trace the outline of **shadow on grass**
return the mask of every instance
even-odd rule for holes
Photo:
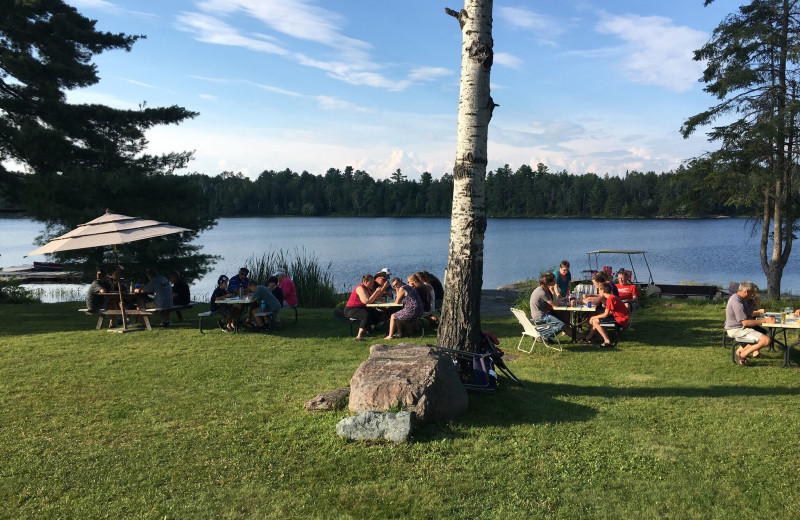
[[[708,387],[629,387],[619,388],[603,386],[588,386],[554,383],[539,383],[524,381],[526,388],[515,386],[505,379],[503,389],[494,394],[482,394],[470,393],[470,405],[468,413],[455,423],[429,425],[419,430],[414,439],[418,442],[434,441],[449,438],[458,438],[470,436],[468,430],[473,428],[510,427],[516,425],[585,422],[595,417],[599,411],[594,407],[565,400],[577,396],[608,399],[631,398],[709,398],[795,396],[800,395],[800,388],[713,385]]]

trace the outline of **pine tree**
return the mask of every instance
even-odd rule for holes
[[[177,106],[150,108],[143,102],[137,110],[121,110],[98,104],[71,104],[66,101],[66,91],[90,86],[99,83],[97,67],[92,61],[95,55],[111,50],[130,51],[135,42],[143,37],[97,31],[95,20],[87,19],[61,0],[7,0],[0,3],[0,166],[0,178],[4,181],[21,172],[25,173],[24,189],[12,195],[21,199],[29,216],[48,224],[48,236],[56,235],[99,216],[108,208],[113,212],[162,220],[200,232],[215,223],[205,210],[200,183],[179,182],[170,175],[187,164],[194,152],[178,152],[155,156],[144,153],[147,146],[145,131],[157,125],[177,124],[198,114]],[[123,261],[136,268],[158,263],[160,271],[181,267],[190,279],[207,272],[210,259],[188,243],[195,237],[192,233],[122,247]],[[58,255],[59,260],[68,257],[83,260],[87,271],[109,260],[101,251],[78,251],[73,254]]]

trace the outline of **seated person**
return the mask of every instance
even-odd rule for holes
[[[431,312],[431,296],[426,285],[424,283],[416,274],[411,274],[408,278],[409,285],[416,290],[422,303],[422,313]]]
[[[590,342],[595,332],[599,332],[604,342],[598,346],[603,347],[612,347],[609,337],[602,325],[604,323],[615,323],[622,327],[627,327],[629,323],[629,310],[619,297],[613,294],[612,289],[613,284],[604,281],[598,288],[601,296],[605,300],[604,305],[604,311],[597,315],[592,316],[589,320],[591,328],[584,341]]]
[[[725,329],[728,336],[735,339],[748,339],[756,343],[740,346],[735,352],[735,361],[740,365],[747,365],[746,356],[751,355],[757,358],[759,350],[772,344],[772,340],[759,325],[763,323],[775,323],[775,317],[757,318],[764,313],[764,309],[755,309],[760,302],[756,296],[758,288],[752,281],[742,281],[739,286],[738,291],[730,297],[726,306],[726,314]]]
[[[173,270],[169,275],[169,279],[172,284],[173,300],[173,306],[180,306],[189,305],[191,300],[190,295],[190,290],[189,286],[182,276],[178,272]],[[176,313],[179,323],[183,321],[182,313],[178,310]]]
[[[426,271],[422,271],[424,276],[424,280],[430,284],[433,287],[435,299],[439,306],[438,308],[441,308],[441,303],[443,300],[444,293],[444,289],[442,284],[440,280],[434,275]]]
[[[411,283],[404,285],[399,278],[394,278],[391,283],[396,292],[396,298],[395,303],[403,303],[403,308],[392,314],[390,321],[389,332],[383,339],[390,339],[394,337],[403,337],[400,332],[401,322],[416,322],[423,314],[423,305],[419,294],[415,288],[411,286]],[[395,334],[395,328],[399,331]]]
[[[539,280],[538,286],[532,293],[530,299],[530,307],[531,319],[537,327],[546,326],[555,333],[562,331],[571,336],[572,334],[572,328],[552,313],[555,302],[554,287],[556,283],[554,274],[549,272],[542,275]]]
[[[249,270],[245,267],[241,267],[237,275],[229,279],[225,298],[237,298],[242,299],[248,294],[249,276]],[[242,304],[229,305],[229,312],[232,320],[238,320],[244,309]]]
[[[144,288],[135,289],[134,293],[145,294],[154,294],[154,304],[156,308],[167,309],[173,306],[172,293],[172,289],[167,278],[161,275],[153,268],[146,268],[145,273],[149,281]],[[170,310],[163,310],[159,312],[162,319],[162,326],[167,327],[170,323],[169,318]]]
[[[282,307],[285,301],[284,296],[282,289],[279,285],[278,277],[273,276],[268,279],[267,286],[275,297],[280,302]]]
[[[86,304],[89,312],[97,312],[105,308],[105,298],[103,294],[109,291],[108,277],[106,271],[100,268],[96,273],[96,278],[90,285],[87,291],[86,298]]]
[[[292,307],[296,306],[298,302],[295,285],[291,278],[288,277],[286,272],[283,268],[279,268],[273,275],[277,279],[283,295],[282,306],[285,307]]]
[[[627,271],[620,269],[617,274],[618,282],[616,285],[620,299],[626,300],[625,305],[631,310],[632,305],[639,301],[640,293],[638,286],[629,280]]]
[[[597,311],[595,312],[598,314],[602,312],[604,303],[606,300],[600,293],[599,289],[601,284],[609,282],[609,280],[604,272],[598,271],[592,277],[592,283],[595,289],[595,295],[586,297],[585,302],[591,302],[592,306],[596,307]],[[618,290],[614,284],[610,284],[611,293],[618,297],[620,296]]]
[[[120,269],[115,269],[115,271],[109,276],[108,281],[108,286],[111,291],[128,292],[128,286],[121,279],[121,273]]]
[[[356,341],[365,341],[364,334],[374,326],[379,321],[379,314],[373,309],[367,307],[367,304],[373,303],[384,296],[382,288],[376,289],[375,280],[373,276],[369,274],[365,274],[362,278],[362,282],[354,288],[351,294],[344,310],[344,316],[349,319],[355,319],[360,320],[359,330],[357,336],[353,339]]]
[[[250,315],[253,317],[257,327],[261,329],[265,328],[267,322],[278,325],[279,321],[278,315],[281,309],[281,305],[267,286],[259,285],[254,279],[248,282],[249,298],[252,302],[250,305]],[[262,302],[264,305],[264,310],[272,312],[272,317],[264,317],[255,315],[256,312],[261,310]]]
[[[216,287],[212,293],[210,300],[210,311],[213,313],[223,314],[223,319],[218,322],[220,328],[224,331],[232,331],[234,327],[228,310],[226,305],[220,305],[215,301],[225,298],[227,293],[227,287],[229,279],[226,275],[221,275],[218,279]]]
[[[570,270],[570,264],[568,260],[562,260],[558,270],[554,273],[556,282],[555,289],[555,296],[557,300],[565,298],[571,293],[571,282],[572,278]]]

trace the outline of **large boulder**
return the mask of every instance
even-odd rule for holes
[[[407,442],[413,427],[413,413],[405,411],[397,413],[387,413],[371,411],[362,411],[353,416],[341,420],[336,427],[337,434],[342,437],[357,440],[376,440],[382,438],[395,442]]]
[[[358,368],[351,380],[349,407],[351,411],[384,411],[394,408],[415,412],[417,421],[422,424],[454,419],[466,412],[468,405],[468,396],[451,358],[443,354],[433,351],[427,346],[402,343],[394,346],[379,344],[372,345],[369,358]]]

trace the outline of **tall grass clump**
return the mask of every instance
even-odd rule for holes
[[[288,275],[294,282],[298,298],[298,306],[307,307],[331,307],[335,305],[337,297],[331,272],[331,261],[323,268],[315,254],[306,252],[305,248],[300,249],[296,248],[290,253],[282,250],[268,252],[263,254],[259,257],[254,255],[244,262],[249,271],[250,279],[256,280],[261,284],[265,284],[269,277],[279,268],[285,269]]]

